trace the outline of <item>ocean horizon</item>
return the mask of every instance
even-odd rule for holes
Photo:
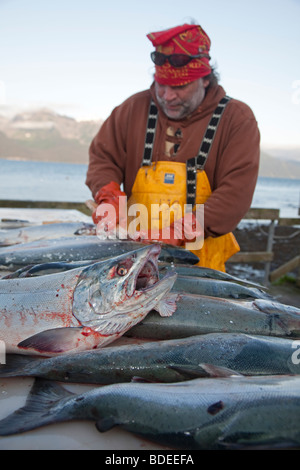
[[[85,185],[85,181],[88,164],[75,164],[51,162],[44,162],[28,161],[12,159],[1,159],[0,186],[0,200],[5,200],[9,199],[20,200],[83,202],[92,198],[89,188]],[[281,217],[297,217],[298,215],[300,200],[300,180],[295,179],[264,177],[258,177],[257,183],[251,207],[279,209]]]

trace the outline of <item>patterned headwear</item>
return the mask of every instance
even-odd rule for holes
[[[197,55],[201,53],[208,54],[211,42],[208,36],[202,28],[198,25],[194,25],[184,24],[184,25],[171,28],[163,31],[150,33],[147,36],[157,51],[167,55],[174,54],[178,54]],[[167,61],[161,66],[155,65],[155,81],[161,84],[172,86],[181,86],[211,74],[211,68],[209,62],[209,58],[204,57],[197,59],[193,59],[186,65],[182,67],[174,67]]]

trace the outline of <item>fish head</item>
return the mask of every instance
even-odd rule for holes
[[[160,310],[157,306],[162,302],[174,285],[177,276],[176,272],[169,272],[160,280],[158,266],[158,259],[161,249],[159,245],[153,244],[125,254],[94,264],[83,269],[74,292],[73,303],[73,314],[81,324],[104,334],[113,334],[110,332],[125,332],[132,326],[143,319],[150,310],[155,309]],[[168,314],[172,314],[176,307],[174,304]]]

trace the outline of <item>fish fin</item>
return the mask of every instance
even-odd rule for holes
[[[235,442],[223,440],[219,437],[218,444],[218,448],[221,450],[285,450],[299,448],[299,442],[292,440],[279,440],[281,441],[269,439],[268,438],[264,439],[259,435],[257,441],[250,439],[254,437],[250,434],[245,436],[244,442]],[[243,436],[241,433],[241,439]],[[247,442],[247,438],[249,439]]]
[[[120,424],[116,419],[116,418],[112,416],[109,416],[105,417],[96,422],[96,427],[99,432],[105,432]]]
[[[159,316],[166,317],[171,316],[175,311],[177,307],[176,301],[178,300],[178,294],[176,294],[172,293],[167,295],[162,299],[159,302],[155,308],[155,310],[161,315]]]
[[[244,375],[232,369],[221,366],[217,366],[212,364],[203,364],[205,363],[199,365],[207,372],[207,374],[211,377],[225,377],[238,376],[242,376]]]
[[[53,423],[53,422],[66,421],[66,417],[60,419],[56,411],[51,411],[60,400],[73,396],[75,395],[54,382],[41,379],[36,379],[28,397],[25,406],[17,410],[2,420],[0,422],[0,436],[6,436],[20,433]]]
[[[258,299],[271,301],[275,299],[269,294],[258,288],[252,288],[252,290],[255,296],[256,296],[256,300]]]
[[[40,358],[25,355],[13,354],[6,354],[6,360],[5,364],[0,364],[0,378],[9,377],[20,377],[31,376],[30,372],[33,365],[40,361]]]
[[[137,383],[156,383],[160,381],[156,381],[148,379],[138,376],[133,376],[130,381],[130,382]]]
[[[197,366],[193,366],[185,365],[186,366],[178,365],[168,365],[167,368],[170,369],[174,370],[180,374],[183,378],[190,379],[204,377],[208,377],[208,375],[206,371],[200,366],[196,367]]]
[[[300,315],[300,309],[291,305],[289,305],[283,304],[277,301],[266,300],[260,299],[255,299],[257,300],[253,301],[253,305],[259,310],[265,313],[274,314],[287,313]]]
[[[204,364],[204,363],[197,366],[181,365],[170,365],[167,367],[176,371],[188,379],[203,377],[228,377],[236,375],[240,376],[241,374],[228,368],[220,366],[216,366],[211,364]]]
[[[21,349],[29,350],[32,349],[41,354],[58,354],[68,352],[74,350],[78,347],[78,341],[85,341],[84,332],[84,328],[80,327],[68,327],[64,328],[60,328],[45,330],[22,341],[17,346]]]
[[[26,266],[21,268],[13,272],[8,274],[1,278],[2,279],[12,279],[16,278],[27,277],[27,272],[35,265],[28,265]]]

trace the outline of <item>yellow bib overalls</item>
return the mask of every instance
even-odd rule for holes
[[[203,204],[211,194],[211,188],[204,167],[220,118],[229,98],[225,96],[214,112],[199,151],[199,155],[186,163],[163,161],[152,163],[152,153],[157,115],[158,111],[153,101],[150,106],[143,163],[137,174],[128,203],[128,212],[133,204],[141,204],[148,209],[144,216],[141,212],[139,220],[141,229],[156,228],[163,228],[184,215],[184,204],[191,204],[194,208],[196,204]],[[239,251],[239,246],[232,232],[218,237],[206,237],[201,250],[190,250],[200,258],[198,265],[215,269],[225,272],[225,262],[235,253]],[[165,203],[169,209],[172,206],[179,209],[178,213],[168,210],[161,213],[160,218],[151,217],[151,208],[154,203],[162,207]]]

